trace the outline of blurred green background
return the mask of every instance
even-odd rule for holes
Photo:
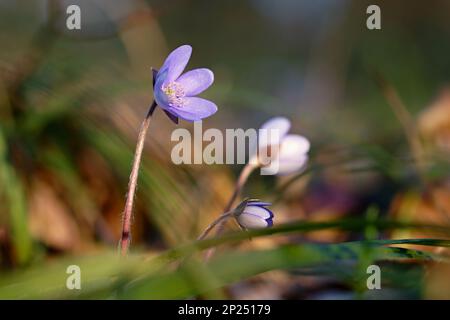
[[[408,258],[408,263],[391,262],[390,250],[366,254],[364,240],[399,238],[448,238],[450,199],[449,161],[450,145],[450,41],[450,4],[447,0],[417,1],[304,0],[203,1],[37,0],[0,0],[0,297],[17,298],[74,297],[64,289],[65,265],[89,255],[88,289],[80,293],[85,298],[183,298],[208,293],[205,297],[294,299],[351,298],[450,298],[450,270],[447,264],[395,251],[395,257]],[[273,115],[290,117],[294,132],[306,136],[313,146],[308,171],[293,177],[252,176],[243,195],[274,202],[275,224],[318,223],[314,232],[301,226],[289,231],[220,247],[218,258],[205,266],[194,262],[180,269],[164,261],[163,268],[172,267],[166,278],[153,276],[152,270],[161,268],[159,263],[136,267],[155,255],[194,240],[221,211],[231,194],[241,166],[173,165],[170,159],[172,130],[176,128],[158,109],[149,131],[138,188],[133,225],[132,258],[123,263],[113,256],[118,242],[127,183],[139,126],[152,100],[151,67],[159,68],[167,54],[181,44],[191,44],[194,53],[187,69],[207,67],[215,71],[215,84],[202,95],[219,105],[217,114],[203,122],[203,128],[256,128]],[[386,289],[374,295],[361,289],[361,265],[378,257],[386,263]],[[391,228],[368,230],[368,218],[441,226],[445,232]],[[71,4],[80,5],[82,30],[67,30],[65,9]],[[367,5],[378,4],[381,8],[382,30],[366,29]],[[366,222],[339,230],[319,226],[321,222],[359,218]],[[347,256],[331,254],[316,244],[333,246],[344,241],[352,241],[359,248],[335,247],[354,254]],[[410,248],[446,257],[445,245],[433,242],[431,246]],[[253,264],[239,268],[219,262],[233,259],[245,261],[246,252],[254,255]],[[129,291],[123,289],[134,276],[144,280]],[[53,274],[46,273],[47,263],[56,263]],[[342,260],[350,259],[355,267],[348,269]],[[151,288],[167,288],[158,296]],[[192,124],[183,122],[179,125],[192,131]]]

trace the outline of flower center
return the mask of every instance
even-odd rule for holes
[[[183,100],[185,93],[184,89],[179,83],[175,82],[171,82],[167,84],[162,86],[162,90],[165,94],[166,95],[168,100],[168,104],[172,107],[182,107],[184,103]]]

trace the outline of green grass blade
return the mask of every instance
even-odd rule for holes
[[[26,263],[31,257],[33,242],[28,230],[26,197],[23,188],[22,184],[14,169],[9,162],[7,158],[7,154],[5,138],[0,128],[0,181],[1,185],[0,193],[6,200],[9,211],[8,220],[12,238],[16,262],[20,264]]]

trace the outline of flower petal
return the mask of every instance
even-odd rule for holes
[[[304,169],[306,164],[308,160],[308,155],[303,155],[296,159],[286,159],[282,158],[277,159],[278,163],[276,166],[273,162],[270,165],[263,168],[264,175],[286,175],[294,173],[299,173]]]
[[[213,83],[214,79],[214,75],[212,71],[208,69],[204,68],[196,69],[187,72],[180,76],[177,80],[178,83],[181,84],[185,92],[186,96],[194,96],[199,94],[205,90]]]
[[[273,217],[273,213],[268,209],[263,207],[250,205],[246,205],[248,206],[244,209],[243,214],[250,214],[258,216],[263,219],[267,219]]]
[[[271,160],[270,165],[264,167],[264,175],[283,175],[290,174],[303,169],[308,160],[307,152],[309,151],[310,145],[309,141],[305,137],[298,135],[288,135],[282,140],[278,156]]]
[[[237,217],[237,219],[240,225],[246,228],[251,229],[258,229],[267,227],[270,224],[264,219],[260,218],[260,217],[255,215],[242,213],[242,214]]]
[[[160,77],[162,78],[158,77],[156,83],[154,87],[154,96],[155,100],[160,107],[166,110],[170,108],[166,94],[163,92],[162,87],[164,82],[165,76]],[[160,74],[159,72],[158,75]]]
[[[274,117],[269,120],[263,124],[260,128],[259,132],[258,141],[259,149],[266,147],[273,144],[278,144],[281,140],[286,135],[290,128],[290,122],[287,118],[281,117]],[[270,136],[275,129],[279,139],[274,139],[277,137]]]
[[[257,200],[251,200],[249,201],[248,201],[247,205],[252,205],[265,207],[266,206],[271,206],[272,204],[268,202],[264,202]]]
[[[299,155],[303,155],[307,153],[310,148],[310,144],[309,140],[302,136],[298,135],[291,134],[284,137],[281,144],[280,149],[280,158],[289,158],[291,157],[298,158]]]
[[[297,159],[282,159],[280,158],[279,164],[278,171],[273,174],[282,175],[286,175],[302,171],[304,168],[308,160],[308,156],[304,155],[302,156],[301,156]]]
[[[217,106],[212,102],[208,100],[196,97],[185,97],[183,100],[184,104],[182,106],[175,108],[170,108],[168,111],[183,119],[187,121],[196,121],[210,116],[217,111]]]
[[[182,45],[171,52],[163,64],[158,73],[158,78],[162,78],[164,83],[168,83],[176,80],[181,74],[185,68],[190,58],[192,51],[192,47],[188,45]]]

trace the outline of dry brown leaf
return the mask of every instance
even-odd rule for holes
[[[50,247],[60,250],[75,250],[80,243],[80,235],[78,227],[76,223],[65,205],[51,187],[45,182],[41,180],[34,181],[30,192],[29,211],[29,226],[32,236],[38,239]]]

